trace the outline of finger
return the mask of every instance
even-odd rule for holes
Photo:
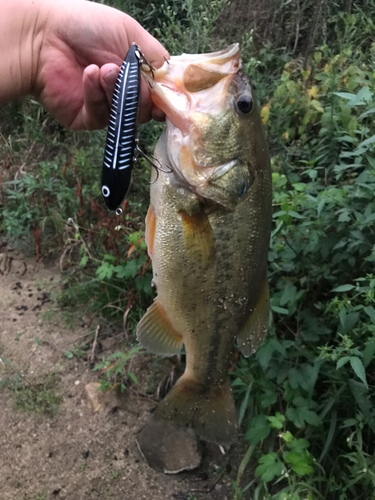
[[[82,81],[83,89],[83,96],[84,104],[81,113],[81,117],[84,127],[89,130],[97,129],[105,127],[107,125],[109,118],[109,109],[107,96],[100,83],[100,71],[98,66],[94,65],[91,65],[85,68]]]
[[[141,87],[140,104],[138,114],[138,119],[139,123],[146,123],[151,119],[151,115],[152,103],[149,85],[145,82],[142,77],[141,83]]]
[[[108,105],[111,105],[115,84],[120,70],[120,68],[117,64],[110,63],[103,65],[100,69],[100,83],[106,95]]]

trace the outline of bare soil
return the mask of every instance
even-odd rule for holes
[[[118,411],[95,413],[85,394],[85,385],[98,380],[98,373],[93,371],[90,355],[68,358],[63,354],[86,339],[90,339],[89,354],[92,347],[92,336],[88,335],[93,327],[85,322],[84,311],[79,312],[73,326],[68,327],[50,292],[59,288],[60,273],[57,264],[37,263],[11,250],[0,255],[0,500],[103,500],[110,499],[142,500],[228,500],[232,498],[231,480],[235,477],[244,450],[238,443],[224,456],[216,446],[206,445],[202,466],[194,471],[169,476],[156,472],[145,463],[136,445],[136,434],[146,422],[156,402],[143,391],[154,365],[151,356],[140,357],[132,369],[140,381],[140,386],[127,392]],[[19,402],[20,387],[30,387],[38,394],[49,386],[52,396],[61,397],[61,402],[56,412],[42,413],[36,404],[36,412]],[[100,340],[106,355],[120,349],[121,331]]]

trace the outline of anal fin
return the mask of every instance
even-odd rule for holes
[[[238,347],[242,354],[247,357],[254,353],[263,340],[268,330],[270,302],[269,299],[269,294],[267,278],[265,278],[260,291],[256,305],[245,322],[242,326],[237,336],[237,341]]]
[[[149,307],[137,326],[137,338],[141,345],[146,349],[156,354],[166,356],[171,356],[178,353],[182,347],[182,337],[173,327],[168,318],[161,304],[157,300]]]

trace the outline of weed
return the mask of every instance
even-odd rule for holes
[[[116,352],[107,357],[103,357],[102,361],[93,368],[95,371],[100,371],[101,379],[101,383],[100,390],[107,390],[118,385],[121,391],[125,391],[130,383],[138,384],[138,380],[133,372],[129,371],[129,362],[137,355],[138,355],[142,348],[138,346],[130,348],[128,352]]]
[[[82,344],[73,346],[72,349],[65,351],[63,354],[67,359],[71,359],[75,357],[78,358],[85,356],[87,351],[90,347],[86,344],[84,343]]]
[[[43,383],[32,385],[26,384],[18,385],[14,392],[14,406],[16,410],[24,412],[42,413],[51,416],[55,415],[58,411],[62,400],[62,396],[56,393],[56,382],[54,376],[49,376]]]
[[[29,497],[24,498],[24,500],[47,500],[47,496],[45,492],[41,492],[36,495],[37,496]]]
[[[374,160],[375,129],[372,119],[375,102],[375,78],[366,54],[361,55],[351,47],[341,45],[339,53],[324,45],[314,52],[310,66],[305,69],[292,61],[287,63],[270,100],[263,106],[262,115],[277,146],[277,153],[273,155],[274,223],[269,256],[272,318],[268,336],[253,358],[239,362],[234,372],[233,388],[240,402],[239,420],[247,425],[246,439],[250,444],[234,488],[238,499],[246,490],[251,490],[254,498],[341,498],[370,498],[375,484],[375,463],[373,459],[373,435],[375,431],[374,378],[375,349],[374,278],[373,274],[375,235],[373,229],[375,206],[372,193],[375,187]],[[252,458],[257,461],[254,480],[246,486],[240,485],[243,470]],[[352,24],[352,18],[341,17],[343,22]]]

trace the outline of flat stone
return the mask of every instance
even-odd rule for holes
[[[200,465],[202,458],[202,447],[193,429],[176,426],[170,422],[162,421],[156,421],[153,419],[137,434],[137,444],[142,454],[149,466],[158,471],[167,474],[176,474],[182,471],[195,469]]]
[[[94,412],[100,412],[105,411],[109,413],[117,408],[122,407],[116,390],[111,390],[103,391],[99,390],[100,383],[95,382],[91,382],[85,386],[85,392],[88,400],[91,404],[93,408]]]

